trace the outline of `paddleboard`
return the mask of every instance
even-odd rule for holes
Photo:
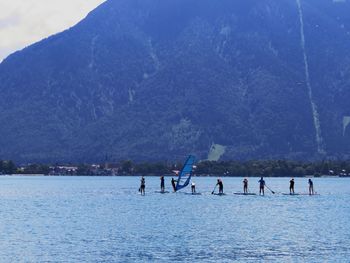
[[[256,193],[246,193],[236,192],[233,194],[238,195],[248,195],[246,196],[250,195],[253,196],[251,195],[256,195]]]
[[[203,195],[200,193],[184,193],[187,195]]]
[[[213,193],[213,195],[223,196],[227,194],[224,193]]]
[[[155,193],[163,194],[167,194],[171,192],[167,191],[155,191]]]
[[[306,196],[310,196],[310,194],[308,193],[298,193],[292,194],[286,193],[282,193],[282,195],[291,196],[301,196],[299,195]],[[312,195],[320,195],[316,193],[314,194]]]

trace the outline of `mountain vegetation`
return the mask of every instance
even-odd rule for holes
[[[350,176],[350,161],[328,161],[308,162],[281,160],[252,160],[250,161],[206,161],[198,163],[194,169],[194,175],[199,176],[236,177],[257,177],[261,176],[268,177],[292,177],[315,176],[327,175],[330,176]],[[107,164],[94,165],[82,164],[62,166],[57,164],[49,166],[45,164],[31,164],[19,167],[13,161],[0,161],[0,174],[30,174],[61,175],[70,176],[74,175],[83,176],[97,176],[95,175],[106,176],[114,175],[121,176],[156,176],[169,175],[176,176],[176,172],[182,169],[182,163],[152,162],[142,162],[142,163],[126,160],[113,164]]]
[[[349,157],[350,149],[350,18],[350,2],[331,0],[219,0],[108,0],[75,26],[11,55],[0,64],[0,158],[17,160],[15,162],[97,162],[130,159],[138,161],[181,160],[191,152],[203,160],[291,159],[295,160],[344,159]]]

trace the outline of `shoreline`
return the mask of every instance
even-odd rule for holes
[[[111,175],[73,175],[61,174],[63,175],[57,174],[52,175],[42,174],[2,174],[0,177],[15,177],[13,176],[20,177],[135,177],[135,178],[143,176],[146,177],[158,177],[162,176],[167,177],[176,177],[176,175],[171,175],[167,174],[163,175],[155,175],[149,174],[145,175],[139,174]],[[328,175],[317,176],[311,175],[308,175],[304,176],[262,176],[265,178],[350,178],[350,176]],[[218,175],[194,175],[191,177],[196,178],[204,177],[219,178],[258,178],[262,177],[260,175],[252,176],[246,176],[242,175],[242,176],[219,175]]]

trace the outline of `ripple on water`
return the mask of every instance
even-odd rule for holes
[[[242,178],[224,178],[225,188],[229,196],[211,196],[215,178],[196,178],[197,189],[203,193],[200,197],[182,194],[155,194],[159,187],[159,178],[146,178],[147,187],[145,198],[137,193],[139,178],[123,177],[103,178],[93,177],[46,177],[34,178],[8,177],[0,179],[0,232],[0,262],[16,262],[25,259],[29,262],[164,262],[172,261],[191,262],[348,262],[350,258],[350,226],[348,222],[350,209],[350,195],[349,180],[344,178],[333,179],[321,178],[313,180],[320,196],[285,196],[268,193],[265,197],[255,196],[234,196],[232,192],[241,191]],[[267,180],[272,189],[279,192],[287,192],[289,179],[275,178]],[[307,179],[296,179],[297,191],[307,192]],[[257,192],[257,178],[252,178],[250,189]]]

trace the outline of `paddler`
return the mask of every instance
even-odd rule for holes
[[[164,176],[161,176],[160,179],[161,183],[160,184],[161,192],[164,192],[165,190],[165,183]]]
[[[219,194],[223,194],[224,193],[223,190],[223,183],[221,179],[217,179],[217,184],[215,185],[219,186]]]
[[[246,177],[243,181],[243,186],[244,194],[248,194],[248,180]]]
[[[258,181],[259,183],[259,194],[262,195],[260,194],[264,195],[265,181],[263,177],[260,177],[262,178]]]
[[[141,180],[141,184],[140,189],[141,195],[145,195],[145,179],[142,175]]]
[[[194,182],[191,183],[191,188],[192,194],[195,194],[196,192],[196,188],[195,190],[196,187]]]
[[[313,182],[310,178],[308,181],[309,187],[309,195],[314,195],[314,191]]]
[[[295,193],[294,190],[294,188],[295,182],[293,177],[290,181],[290,186],[289,187],[290,193],[291,195]]]

